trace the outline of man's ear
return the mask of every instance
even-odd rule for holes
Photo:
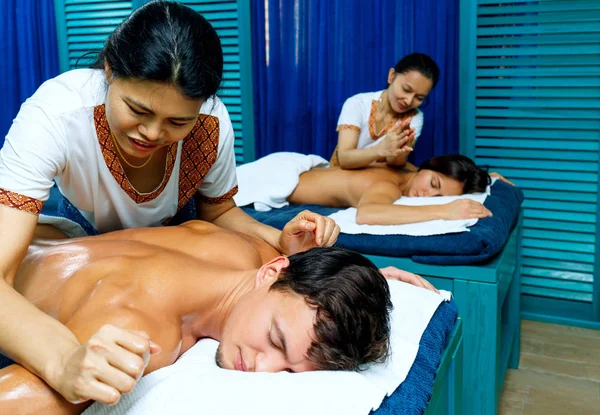
[[[110,65],[106,59],[104,59],[104,67],[107,83],[110,83],[112,80],[112,69],[110,66]]]
[[[388,75],[388,85],[392,84],[395,78],[396,74],[396,72],[394,68],[390,68]]]
[[[267,284],[272,285],[278,278],[282,270],[289,266],[289,258],[282,256],[275,258],[263,265],[257,272],[255,279],[254,288],[256,288],[266,283]]]

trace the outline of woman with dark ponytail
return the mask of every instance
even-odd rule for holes
[[[374,92],[361,93],[348,98],[344,104],[338,122],[338,144],[331,159],[331,164],[346,169],[355,169],[365,167],[376,161],[385,161],[392,166],[405,166],[408,154],[412,151],[423,126],[423,114],[419,109],[430,92],[436,86],[440,75],[438,66],[429,56],[419,53],[412,53],[402,58],[394,67],[389,70],[386,89]]]
[[[306,211],[282,232],[256,222],[235,206],[232,197],[237,191],[233,128],[226,108],[216,95],[223,77],[223,54],[218,34],[206,19],[188,7],[172,1],[154,1],[136,10],[110,35],[93,68],[73,70],[47,81],[22,106],[8,133],[0,157],[0,351],[43,379],[70,402],[81,402],[91,399],[112,404],[133,386],[148,363],[149,355],[159,349],[142,333],[134,333],[114,327],[102,328],[84,345],[64,326],[29,303],[13,289],[16,271],[34,235],[55,238],[82,236],[121,229],[156,226],[174,222],[173,217],[197,218],[262,239],[287,255],[318,245],[329,246],[335,242],[339,229],[332,220]],[[57,216],[39,216],[54,184],[62,195]]]

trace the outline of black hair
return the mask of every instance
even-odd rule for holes
[[[479,167],[469,158],[462,155],[455,154],[453,155],[446,155],[433,157],[420,165],[419,170],[431,170],[439,173],[463,183],[463,193],[480,193],[485,191],[486,187],[491,181],[489,174],[484,170]]]
[[[388,284],[378,268],[368,259],[359,253],[336,247],[321,247],[293,255],[289,257],[290,264],[280,275],[279,279],[272,285],[271,289],[296,293],[303,296],[309,305],[316,308],[315,339],[309,348],[308,357],[318,369],[331,370],[361,370],[369,363],[385,361],[389,355],[390,319],[389,314],[392,308]]]
[[[435,87],[439,80],[440,72],[439,67],[432,58],[425,54],[419,53],[412,53],[405,56],[395,64],[394,72],[404,74],[414,70],[420,72],[425,77],[432,81],[432,89]]]
[[[103,69],[105,60],[110,66],[114,78],[135,79],[173,84],[186,96],[196,99],[206,99],[215,95],[219,88],[223,75],[223,54],[220,39],[211,24],[202,16],[192,9],[177,2],[163,1],[153,1],[139,8],[120,24],[109,37],[91,68]]]

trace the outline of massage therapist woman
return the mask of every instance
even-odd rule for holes
[[[364,167],[376,161],[385,161],[392,166],[405,166],[408,155],[413,150],[423,125],[423,113],[418,109],[439,80],[439,67],[429,56],[419,53],[412,53],[402,58],[394,67],[389,70],[386,89],[374,92],[361,93],[348,98],[343,105],[337,126],[338,136],[338,144],[331,160],[332,165],[338,165],[343,169],[356,169]]]
[[[214,29],[201,15],[178,3],[157,1],[139,8],[111,34],[92,69],[72,70],[46,82],[22,106],[8,133],[0,157],[0,353],[13,359],[43,379],[70,402],[78,402],[92,399],[107,403],[116,402],[129,384],[142,373],[151,353],[161,352],[145,334],[110,327],[102,329],[83,345],[62,323],[40,311],[12,288],[16,271],[35,233],[63,237],[70,235],[37,223],[40,212],[54,182],[67,203],[66,215],[78,229],[101,233],[113,230],[162,225],[194,200],[198,218],[226,228],[256,236],[288,255],[318,245],[333,245],[339,229],[332,220],[304,211],[284,233],[256,222],[235,206],[232,197],[237,192],[232,126],[226,108],[216,96],[223,74],[223,57],[220,41]]]

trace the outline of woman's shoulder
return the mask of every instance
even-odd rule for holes
[[[103,70],[91,69],[76,69],[61,74],[54,78],[45,81],[38,89],[25,103],[27,105],[34,105],[42,109],[46,114],[56,116],[78,110],[82,108],[92,108],[100,104],[104,103],[106,92],[106,81]]]
[[[369,103],[374,100],[378,100],[380,97],[383,91],[376,91],[372,92],[365,92],[356,94],[347,99],[347,101],[353,100],[356,101],[363,102],[367,102]]]

